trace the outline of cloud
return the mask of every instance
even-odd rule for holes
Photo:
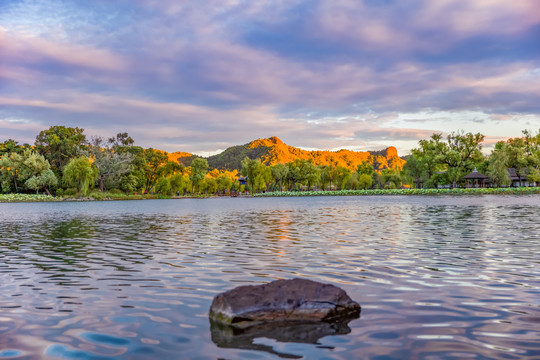
[[[21,63],[30,65],[47,62],[54,62],[67,65],[71,65],[110,71],[120,71],[126,67],[126,61],[120,56],[108,50],[75,44],[65,44],[51,41],[47,39],[3,32],[0,31],[0,49],[6,58],[10,63],[21,64]]]
[[[116,131],[128,131],[144,146],[164,147],[168,150],[207,151],[249,141],[254,138],[276,135],[292,145],[326,148],[382,146],[386,143],[400,142],[403,149],[436,130],[451,131],[451,127],[474,131],[483,128],[493,138],[505,133],[518,137],[520,128],[534,124],[540,113],[540,73],[538,69],[540,18],[536,0],[483,0],[441,1],[347,0],[325,1],[289,0],[269,1],[211,0],[201,1],[153,0],[106,2],[27,1],[0,3],[0,105],[0,119],[21,119],[40,128],[59,123],[87,128],[89,133],[110,135]],[[10,129],[0,124],[2,136]]]
[[[538,3],[534,0],[519,0],[510,2],[497,0],[465,0],[461,1],[442,0],[438,1],[426,1],[418,17],[419,27],[433,29],[441,28],[449,30],[459,39],[481,34],[496,35],[518,34],[530,27],[540,24],[540,16],[538,12]]]

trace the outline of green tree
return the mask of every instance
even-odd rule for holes
[[[259,173],[255,179],[255,183],[256,191],[266,191],[268,187],[272,180],[272,178],[271,171],[269,167],[264,165],[265,164],[261,164],[261,167]]]
[[[144,164],[142,169],[145,175],[146,179],[145,187],[146,191],[151,191],[154,186],[161,175],[160,167],[164,166],[168,162],[168,158],[166,154],[158,150],[151,148],[148,149],[144,149]]]
[[[16,192],[22,191],[25,186],[28,189],[39,191],[43,188],[50,195],[49,188],[57,185],[57,179],[50,169],[50,164],[43,156],[33,151],[28,147],[22,152],[13,152],[4,154],[0,160],[0,167],[2,170],[2,188],[5,193],[11,191],[11,184],[13,184]]]
[[[109,143],[105,143],[104,139],[100,137],[93,137],[91,143],[88,148],[91,156],[93,157],[95,166],[98,170],[98,175],[97,179],[100,191],[102,192],[107,189],[120,187],[120,183],[123,175],[131,172],[134,155],[128,152],[119,152],[115,151],[115,147],[114,138],[109,139]]]
[[[314,165],[312,161],[308,160],[299,160],[299,170],[301,174],[301,177],[308,188],[309,191],[314,184],[318,183],[320,179],[320,171],[318,167]]]
[[[131,165],[131,171],[122,175],[120,181],[119,188],[129,194],[142,189],[146,189],[147,181],[147,173],[149,169],[147,165],[145,151],[142,147],[136,146],[118,146],[114,147],[114,151],[120,154],[130,154],[133,158]]]
[[[540,130],[536,133],[538,134],[534,135],[528,130],[522,130],[525,142],[525,153],[527,165],[531,168],[536,168],[537,170],[540,165]]]
[[[116,149],[120,147],[129,147],[133,146],[134,142],[134,140],[129,136],[127,132],[123,132],[125,133],[117,133],[117,135],[112,137],[108,139],[108,143],[111,144],[114,149]]]
[[[346,187],[346,185],[352,175],[352,173],[350,169],[340,166],[335,167],[336,173],[336,183],[339,184],[341,190],[344,190]]]
[[[537,135],[533,135],[530,131],[524,129],[522,138],[514,138],[507,140],[506,147],[507,153],[509,158],[507,166],[515,168],[516,173],[520,180],[520,184],[523,185],[523,181],[535,182],[536,174],[540,167],[540,129]]]
[[[85,195],[90,187],[94,184],[97,178],[98,173],[98,169],[93,165],[87,157],[83,156],[78,157],[73,159],[65,166],[63,171],[65,183],[71,186],[75,186],[78,193]]]
[[[374,169],[373,165],[366,161],[361,162],[357,167],[356,173],[352,175],[349,181],[348,187],[356,189],[364,189],[370,188],[373,182],[372,178],[375,173],[375,169]]]
[[[351,176],[347,182],[346,187],[346,189],[352,190],[356,190],[360,189],[360,185],[357,173],[352,173]]]
[[[271,170],[261,163],[259,159],[250,159],[247,157],[241,162],[242,168],[242,174],[247,177],[247,184],[249,188],[252,192],[257,192],[258,190],[262,190],[266,188],[266,183],[271,180]]]
[[[40,189],[44,189],[49,196],[50,194],[49,188],[57,186],[58,180],[56,176],[52,170],[48,168],[48,170],[42,172],[29,178],[25,183],[25,186],[38,192]]]
[[[171,176],[170,179],[171,188],[173,192],[178,192],[178,194],[183,194],[189,189],[190,185],[189,177],[180,173],[178,173]]]
[[[280,191],[284,190],[283,189],[283,185],[284,181],[286,181],[289,169],[287,165],[279,163],[271,167],[271,173],[274,180],[275,184]]]
[[[357,173],[360,175],[365,174],[371,177],[374,171],[375,171],[373,167],[369,162],[365,161],[362,162],[362,163],[357,166]]]
[[[424,169],[419,172],[411,173],[411,176],[416,177],[424,172],[429,178],[428,183],[434,185],[435,180],[438,182],[445,182],[455,187],[460,179],[483,161],[483,156],[481,150],[481,144],[484,139],[484,135],[477,133],[477,134],[458,132],[453,132],[444,139],[441,134],[433,134],[429,140],[419,140],[420,148],[411,150],[418,163],[418,169]],[[446,170],[442,176],[435,177],[440,170]]]
[[[23,152],[25,148],[30,147],[28,146],[22,146],[18,144],[18,142],[12,139],[9,139],[0,144],[0,159],[3,155],[13,153],[21,153]]]
[[[15,152],[5,153],[0,160],[0,167],[2,171],[2,191],[6,193],[10,192],[12,188],[11,185],[13,185],[16,193],[20,191],[19,182],[19,175],[24,165],[24,158],[22,154]]]
[[[530,185],[537,186],[540,182],[540,170],[537,168],[534,168],[530,169],[528,174],[527,176],[527,180]]]
[[[292,190],[298,190],[298,186],[299,182],[301,184],[303,180],[303,175],[300,168],[299,163],[299,161],[295,161],[287,163],[288,170],[287,175],[287,180],[289,184],[289,188],[288,186],[289,191]]]
[[[138,188],[139,190],[141,186],[140,184],[140,180],[137,176],[132,173],[131,173],[121,177],[120,181],[119,186],[120,189],[127,193],[134,193]]]
[[[321,165],[323,166],[319,166],[320,172],[319,181],[321,185],[321,189],[324,191],[325,190],[327,185],[331,187],[334,180],[335,173],[334,168],[332,165]]]
[[[172,189],[171,184],[169,179],[165,177],[160,177],[157,181],[155,187],[156,192],[160,193],[164,195],[169,195],[172,193]]]
[[[38,191],[44,189],[49,196],[50,194],[49,188],[58,185],[58,179],[52,170],[51,170],[49,162],[41,155],[34,152],[27,148],[24,153],[24,166],[21,170],[21,178],[26,179],[25,184],[27,188]]]
[[[228,192],[231,188],[233,185],[233,181],[230,176],[229,176],[225,174],[221,174],[217,179],[217,191],[222,192]]]
[[[192,162],[190,168],[191,168],[190,173],[190,180],[192,184],[192,192],[195,192],[195,189],[198,189],[208,171],[208,161],[203,158],[195,158]]]
[[[400,175],[398,171],[390,169],[384,169],[381,171],[382,183],[383,183],[385,188],[394,189],[400,188],[402,185],[402,180]]]
[[[527,173],[527,162],[525,154],[525,143],[523,138],[512,138],[508,139],[505,147],[505,151],[508,157],[507,163],[508,167],[514,168],[518,177],[519,177],[520,185],[522,185],[522,181],[526,179]]]
[[[46,158],[57,175],[60,175],[65,165],[72,159],[82,154],[82,151],[86,149],[87,143],[84,133],[84,129],[60,126],[52,126],[48,129],[42,131],[36,136],[35,149]]]
[[[205,187],[205,191],[208,195],[208,193],[213,194],[217,192],[218,186],[217,180],[211,177],[207,177],[204,179]]]
[[[486,174],[492,183],[498,187],[503,186],[507,186],[511,184],[511,180],[507,169],[507,165],[509,158],[506,150],[506,146],[504,142],[498,142],[495,147],[488,160],[487,172]]]
[[[361,174],[358,176],[359,188],[365,190],[369,188],[371,188],[373,181],[372,176],[371,176],[367,174]]]
[[[418,150],[416,156],[414,153],[409,156],[406,163],[403,168],[403,170],[413,181],[416,185],[417,189],[421,187],[432,177],[435,172],[435,167],[430,168],[427,156],[423,156]]]

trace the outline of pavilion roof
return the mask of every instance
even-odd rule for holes
[[[472,172],[463,177],[463,179],[478,179],[482,180],[487,179],[489,178],[485,175],[477,171],[476,167]]]
[[[512,181],[513,180],[520,180],[520,178],[517,174],[516,168],[512,168],[507,168],[507,170]]]

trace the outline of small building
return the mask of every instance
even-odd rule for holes
[[[520,174],[518,174],[518,172],[515,168],[511,167],[513,168],[507,168],[507,169],[511,182],[510,186],[512,187],[516,187],[527,186],[529,185],[527,181],[526,180],[526,176],[524,176]]]
[[[238,179],[238,180],[241,186],[242,185],[246,185],[248,178],[249,177],[245,177],[241,176]]]
[[[477,171],[476,166],[473,171],[462,178],[467,181],[466,187],[469,188],[482,188],[486,187],[486,184],[488,180],[487,176]]]

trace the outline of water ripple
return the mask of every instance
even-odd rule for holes
[[[230,348],[220,350],[211,340],[207,311],[214,295],[237,285],[260,283],[283,278],[302,277],[341,285],[363,308],[361,319],[351,322],[349,335],[324,337],[316,344],[296,344],[261,338],[253,343],[274,352],[308,358],[322,358],[515,359],[534,358],[540,351],[540,259],[534,250],[540,247],[540,197],[410,197],[263,199],[223,199],[87,203],[0,204],[0,359],[23,358],[71,358],[94,359],[127,358],[212,358],[275,358],[269,353]]]

